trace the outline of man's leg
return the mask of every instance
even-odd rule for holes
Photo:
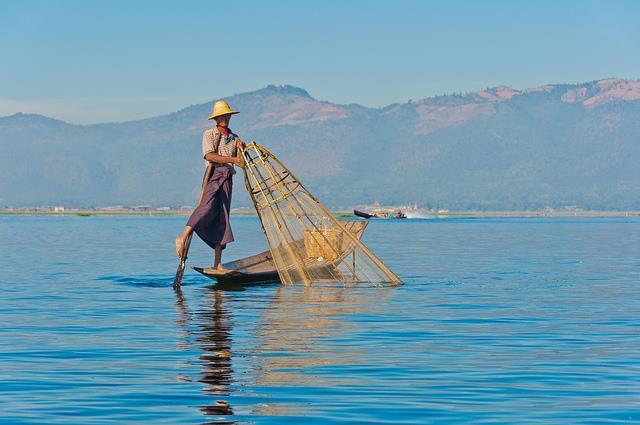
[[[181,235],[179,236],[175,239],[176,251],[178,257],[181,258],[185,248],[185,241],[188,236],[193,232],[193,228],[190,226],[185,226],[185,228]]]
[[[221,263],[222,249],[222,245],[220,244],[216,244],[214,250],[214,264],[213,268],[219,271],[223,271],[225,270]]]

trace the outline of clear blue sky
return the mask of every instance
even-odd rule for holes
[[[640,1],[345,1],[192,1],[1,1],[0,8],[0,116],[20,111],[41,113],[69,121],[83,123],[133,119],[165,113],[222,96],[258,89],[272,83],[290,84],[306,88],[316,99],[377,106],[451,92],[470,91],[501,84],[521,89],[548,83],[588,81],[608,77],[640,79]]]

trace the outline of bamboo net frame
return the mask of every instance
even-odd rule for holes
[[[301,282],[308,286],[320,281],[341,282],[347,285],[366,283],[375,285],[388,283],[393,284],[402,284],[401,279],[394,273],[351,232],[332,215],[302,184],[284,164],[265,148],[253,142],[241,150],[245,163],[243,171],[246,186],[259,217],[275,265],[282,283],[286,285]]]

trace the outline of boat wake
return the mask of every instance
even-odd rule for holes
[[[415,206],[410,206],[406,207],[403,207],[402,210],[408,219],[428,219],[435,218],[434,211],[429,209],[423,208],[419,208]]]
[[[119,276],[115,275],[98,277],[96,280],[101,281],[105,281],[128,286],[145,287],[171,287],[173,283],[174,275],[147,274],[149,275],[129,276]],[[203,280],[197,276],[184,276],[182,285],[187,285],[202,284]]]

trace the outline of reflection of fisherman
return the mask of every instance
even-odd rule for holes
[[[197,313],[201,316],[201,336],[196,340],[202,344],[203,353],[199,357],[204,361],[201,382],[208,386],[204,391],[217,396],[228,396],[230,392],[230,386],[232,381],[231,342],[231,322],[228,311],[223,303],[224,296],[221,291],[216,290],[209,295],[213,295],[213,310]],[[232,415],[233,411],[226,400],[216,400],[214,405],[201,406],[201,411],[209,415]]]
[[[202,146],[204,158],[208,167],[214,167],[213,172],[207,182],[203,199],[191,215],[185,228],[181,235],[175,240],[177,256],[181,258],[185,248],[185,240],[193,231],[208,245],[214,249],[214,268],[220,271],[224,270],[221,263],[221,254],[227,243],[234,240],[229,220],[232,189],[232,175],[236,173],[232,165],[244,166],[242,157],[238,156],[239,147],[244,147],[244,142],[234,133],[228,127],[231,115],[238,113],[230,108],[226,101],[217,101],[214,105],[212,114],[208,119],[215,119],[217,126],[204,132]]]
[[[178,325],[184,328],[187,335],[194,333],[198,334],[196,341],[200,343],[203,351],[200,357],[203,369],[199,381],[207,385],[203,390],[208,394],[216,396],[229,396],[232,379],[231,338],[231,320],[228,309],[224,305],[224,295],[219,289],[207,294],[207,300],[213,299],[213,309],[210,308],[211,302],[207,302],[207,308],[196,311],[194,315],[191,314],[181,290],[179,288],[176,293],[176,306],[178,310]],[[207,415],[233,415],[233,410],[227,401],[218,399],[212,404],[200,406],[200,410]],[[188,326],[193,321],[200,327],[192,331]]]

